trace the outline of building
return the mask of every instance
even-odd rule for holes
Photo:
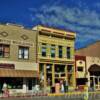
[[[9,89],[10,93],[20,92],[24,93],[29,92],[31,92],[33,88],[37,81],[38,73],[38,64],[36,62],[36,31],[27,29],[24,29],[23,26],[19,26],[14,24],[8,24],[4,25],[0,25],[0,91],[2,90],[4,82],[5,83],[6,83]]]
[[[78,86],[78,87],[86,85],[87,80],[86,77],[86,71],[87,73],[86,66],[86,56],[83,56],[75,55],[75,66],[76,80],[76,86]]]
[[[41,25],[34,27],[33,30],[36,30],[38,32],[37,35],[37,62],[39,65],[39,73],[41,82],[44,87],[49,87],[47,86],[53,87],[57,84],[55,83],[60,83],[62,81],[66,80],[67,83],[68,81],[69,88],[75,88],[75,75],[74,58],[74,43],[76,35],[74,32],[72,32],[56,29],[48,27],[40,26]]]
[[[88,80],[88,85],[91,89],[100,90],[100,41],[95,42],[97,43],[92,44],[85,48],[77,50],[76,53],[76,55],[83,56],[87,57],[86,58],[86,76]]]

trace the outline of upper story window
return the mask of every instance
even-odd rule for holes
[[[9,45],[1,44],[0,45],[0,58],[8,58],[10,55],[10,46]]]
[[[69,60],[71,57],[71,48],[69,47],[67,47],[67,48],[66,52],[67,50],[66,55]]]
[[[83,72],[83,67],[77,67],[77,71],[79,71]]]
[[[51,57],[55,57],[55,45],[51,45]]]
[[[62,58],[63,57],[62,46],[59,46],[59,58]]]
[[[46,48],[47,48],[45,43],[42,43],[42,51],[41,49],[42,53],[42,56],[45,57],[46,57]]]
[[[29,59],[29,47],[25,47],[21,46],[19,48],[19,53],[18,57],[21,59]]]

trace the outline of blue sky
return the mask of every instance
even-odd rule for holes
[[[24,27],[29,27],[31,28],[39,24],[45,25],[57,28],[69,30],[75,31],[77,33],[77,37],[75,43],[75,48],[80,48],[88,46],[88,45],[97,41],[100,40],[100,0],[0,0],[0,22],[3,23],[8,23],[6,22],[20,24],[26,26]]]

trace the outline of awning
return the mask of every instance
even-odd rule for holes
[[[34,77],[38,77],[37,72],[38,71],[33,71],[25,70],[21,70],[7,69],[0,69],[0,77],[23,77],[27,78],[25,77],[29,78],[27,77],[33,78]]]
[[[88,70],[90,72],[100,72],[100,65],[94,64],[93,65],[92,64]]]

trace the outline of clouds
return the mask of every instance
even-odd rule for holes
[[[77,44],[81,43],[80,45],[80,47],[87,45],[87,43],[90,43],[97,40],[100,40],[100,15],[96,10],[92,10],[85,8],[87,9],[81,9],[78,7],[69,7],[62,5],[64,6],[56,5],[56,4],[51,6],[47,5],[44,5],[39,8],[41,9],[33,9],[32,14],[33,17],[32,18],[33,23],[35,20],[39,20],[43,25],[47,25],[60,28],[69,29],[73,30],[74,31],[77,33],[76,43],[76,47],[79,48]],[[85,45],[81,45],[82,43]],[[80,5],[81,7],[81,2]]]

